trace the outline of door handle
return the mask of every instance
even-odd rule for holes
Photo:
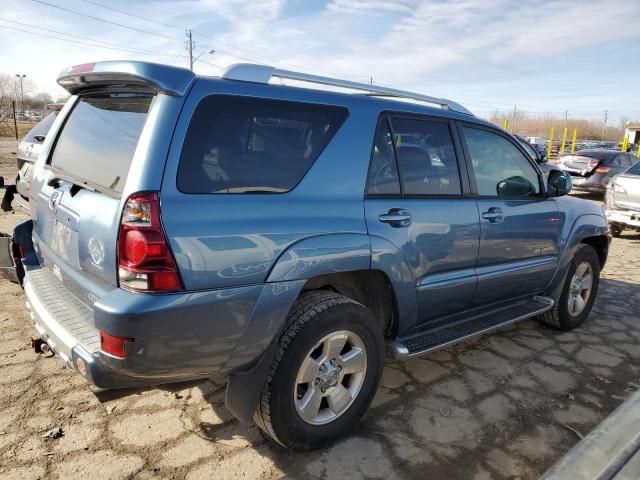
[[[394,227],[405,227],[410,225],[412,220],[411,214],[407,210],[401,209],[391,209],[388,213],[379,215],[379,221],[383,223],[387,223]]]
[[[488,220],[493,223],[501,223],[504,219],[504,215],[501,209],[496,207],[492,207],[486,212],[482,212],[482,218]]]

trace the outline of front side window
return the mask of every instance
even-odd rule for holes
[[[177,177],[177,186],[183,193],[279,193],[291,190],[303,177],[342,124],[347,115],[347,110],[342,107],[246,97],[213,95],[204,99],[198,106],[192,117],[181,154]]]
[[[505,138],[497,134],[484,130],[468,127],[463,127],[463,131],[473,167],[478,192],[479,196],[486,196],[521,199],[540,195],[540,185],[538,175],[536,170],[518,148]]]
[[[392,118],[392,125],[399,167],[404,193],[408,195],[461,195],[461,186],[457,162],[451,134],[447,123],[434,121],[403,118]]]

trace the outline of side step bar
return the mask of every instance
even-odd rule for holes
[[[553,307],[554,301],[550,298],[537,296],[530,299],[492,311],[478,314],[452,322],[452,324],[415,335],[400,341],[387,342],[387,355],[397,361],[402,361],[431,352],[449,345],[487,333],[504,326],[544,313]]]

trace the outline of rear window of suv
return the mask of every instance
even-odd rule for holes
[[[42,143],[42,138],[47,135],[50,129],[58,114],[58,111],[50,113],[28,132],[28,133],[23,139],[23,141],[33,143]],[[39,139],[34,138],[38,135]]]
[[[132,160],[153,96],[137,94],[111,93],[80,98],[67,119],[58,138],[51,158],[50,165],[61,172],[107,190],[122,193]]]
[[[177,178],[177,187],[184,193],[204,194],[219,193],[278,193],[290,191],[303,177],[347,117],[347,109],[342,107],[295,102],[222,95],[213,95],[206,98],[198,105],[190,123],[181,155]]]

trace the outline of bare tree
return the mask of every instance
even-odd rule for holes
[[[15,77],[9,74],[0,74],[0,122],[5,122],[12,118],[13,114],[12,107],[12,103],[16,98],[16,92],[15,85],[16,87]]]

